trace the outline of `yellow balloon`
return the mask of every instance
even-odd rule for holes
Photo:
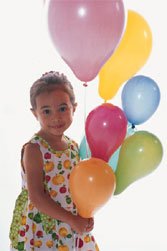
[[[99,95],[106,101],[112,98],[116,93],[123,82],[127,80],[135,74],[146,62],[150,54],[152,47],[152,34],[149,26],[145,19],[135,11],[129,10],[128,12],[127,23],[125,31],[121,40],[117,48],[108,61],[104,64],[99,73]]]

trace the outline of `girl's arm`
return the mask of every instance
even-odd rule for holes
[[[41,153],[38,145],[29,143],[25,146],[24,151],[23,160],[23,164],[24,170],[27,176],[28,193],[31,201],[38,210],[58,220],[65,222],[70,225],[72,229],[76,231],[77,233],[81,234],[86,231],[91,231],[93,228],[93,220],[92,218],[88,219],[82,218],[82,217],[78,215],[78,216],[73,215],[72,213],[67,211],[56,203],[49,195],[49,194],[45,192],[44,188],[43,175],[43,162]]]

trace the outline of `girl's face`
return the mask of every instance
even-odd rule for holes
[[[70,98],[68,94],[62,90],[58,89],[59,90],[54,90],[50,92],[46,92],[39,94],[36,98],[36,108],[37,109],[33,110],[33,113],[39,122],[44,133],[51,134],[54,136],[58,136],[62,135],[67,128],[71,125],[73,119],[73,115],[76,106],[73,106],[70,100]]]

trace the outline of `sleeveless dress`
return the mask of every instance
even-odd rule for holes
[[[12,221],[10,228],[11,251],[57,251],[99,251],[98,247],[93,236],[89,233],[86,232],[82,235],[75,233],[67,223],[52,218],[47,215],[40,212],[31,202],[28,195],[26,175],[22,168],[22,190],[16,201]],[[45,188],[52,199],[62,207],[74,214],[77,214],[77,210],[72,200],[69,190],[69,178],[71,170],[79,161],[78,147],[75,142],[67,137],[65,137],[68,143],[68,149],[63,151],[54,151],[45,140],[38,135],[36,133],[30,141],[31,143],[38,144],[43,158],[43,176]],[[24,147],[23,145],[22,154],[22,158],[24,153]]]

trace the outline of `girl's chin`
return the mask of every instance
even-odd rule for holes
[[[64,133],[65,129],[64,128],[60,128],[62,129],[50,130],[50,134],[54,136],[62,136]]]

